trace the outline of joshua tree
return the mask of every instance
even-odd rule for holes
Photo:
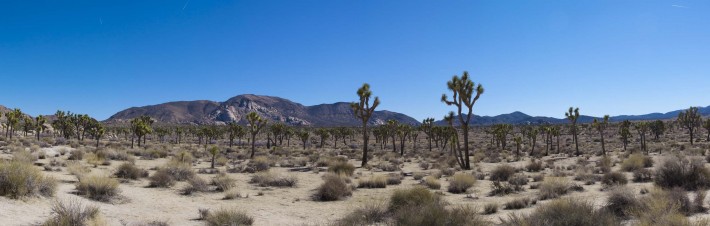
[[[522,142],[522,137],[518,136],[514,137],[513,139],[516,145],[516,159],[519,159],[520,153],[520,149]]]
[[[141,147],[141,138],[143,138],[143,144],[145,144],[146,138],[145,140],[146,135],[152,133],[153,131],[152,127],[151,126],[154,121],[148,116],[144,115],[139,117],[138,117],[131,120],[131,126],[134,137],[136,137],[138,141],[138,146]],[[131,148],[133,148],[133,140],[132,138]]]
[[[556,137],[556,144],[557,148],[556,149],[558,154],[560,150],[560,140],[561,130],[559,126],[553,126],[551,130],[551,134]]]
[[[406,124],[399,124],[397,128],[397,136],[399,137],[400,143],[400,155],[403,156],[405,143],[406,138],[409,137],[410,133],[412,133],[412,129],[413,130],[411,126]]]
[[[702,121],[701,115],[698,112],[698,108],[696,107],[690,107],[690,108],[686,110],[679,113],[678,117],[678,121],[684,128],[688,129],[690,136],[690,141],[691,145],[693,144],[694,140],[694,133],[695,129],[701,125]]]
[[[396,137],[397,133],[398,121],[391,119],[389,120],[387,120],[387,124],[386,126],[387,130],[387,134],[391,137],[392,143],[392,148],[393,152],[396,152]]]
[[[710,141],[710,118],[706,119],[703,124],[703,128],[705,128],[707,132],[707,141]]]
[[[215,146],[214,146],[209,149],[209,152],[212,158],[211,159],[211,168],[214,169],[215,167],[215,161],[216,157],[219,153],[219,148]]]
[[[34,125],[34,121],[32,117],[28,116],[23,116],[23,123],[22,127],[24,134],[25,137],[28,136],[29,132],[32,131],[35,126]]]
[[[525,128],[524,134],[528,139],[532,148],[529,154],[531,156],[533,156],[536,145],[536,141],[538,133],[539,133],[538,128],[534,127],[535,126],[531,126]]]
[[[328,129],[324,128],[318,128],[317,130],[316,128],[315,134],[320,137],[320,144],[319,148],[323,148],[324,146],[324,141],[328,139],[329,139],[330,133]]]
[[[647,155],[648,153],[648,152],[646,144],[646,134],[648,130],[648,127],[649,123],[647,122],[639,122],[634,125],[639,134],[640,138],[640,144],[642,151],[646,152]]]
[[[444,117],[444,121],[446,121],[449,126],[440,130],[442,135],[441,138],[443,141],[450,140],[452,141],[451,150],[451,154],[454,155],[457,162],[461,168],[464,168],[466,164],[465,163],[466,160],[460,147],[458,140],[458,134],[454,126],[454,121],[453,123],[455,117],[453,112],[449,112],[449,114]],[[442,150],[446,149],[445,148],[445,142],[442,146]]]
[[[664,122],[660,120],[657,120],[649,124],[649,127],[651,132],[654,136],[656,141],[659,141],[659,137],[664,133],[666,129],[665,124]]]
[[[592,125],[593,125],[594,128],[599,132],[601,140],[602,152],[603,155],[606,155],[604,137],[604,133],[608,125],[609,119],[609,115],[605,115],[603,118],[603,120],[599,120],[595,118]]]
[[[453,96],[451,100],[449,100],[446,94],[442,94],[441,101],[449,106],[453,105],[456,106],[460,125],[461,126],[464,139],[464,167],[465,171],[471,169],[470,165],[469,146],[469,124],[473,115],[473,107],[484,91],[483,85],[479,84],[475,86],[474,82],[469,79],[469,75],[467,71],[464,71],[462,77],[454,76],[447,84],[448,89],[453,92]],[[467,113],[463,113],[463,109],[467,109]]]
[[[95,140],[96,142],[96,147],[98,150],[100,140],[104,135],[106,131],[105,127],[99,122],[95,119],[91,118],[89,122],[89,124],[86,130]]]
[[[233,142],[235,138],[239,138],[243,137],[246,133],[245,128],[237,124],[234,122],[229,122],[227,126],[228,135],[229,141],[229,147],[231,147],[233,146]]]
[[[630,131],[631,122],[627,120],[626,120],[622,122],[619,127],[619,134],[623,144],[624,150],[625,152],[627,149],[627,145],[630,137],[631,138],[632,137],[631,130]]]
[[[40,139],[40,134],[44,131],[45,131],[47,127],[46,127],[45,123],[47,122],[46,117],[40,115],[35,118],[35,122],[34,126],[35,126],[36,135],[38,142]]]
[[[297,135],[302,142],[304,151],[306,149],[306,145],[308,140],[310,136],[309,132],[305,130],[300,130],[302,131],[297,132]]]
[[[502,147],[502,149],[505,149],[507,144],[507,135],[511,132],[512,128],[512,126],[508,124],[497,124],[492,127],[492,134],[497,145]]]
[[[576,157],[580,155],[578,144],[578,140],[577,135],[578,137],[578,132],[577,121],[580,115],[579,112],[579,108],[576,108],[570,107],[568,111],[565,114],[566,117],[571,124],[571,131],[573,135],[573,139],[575,144]]]
[[[351,103],[351,107],[353,110],[355,116],[362,121],[363,141],[364,142],[363,149],[362,166],[366,165],[368,161],[367,155],[368,149],[368,140],[369,136],[367,128],[367,123],[372,115],[377,106],[380,104],[379,98],[375,97],[371,106],[370,103],[370,98],[372,94],[370,90],[370,85],[366,83],[356,91],[359,98],[359,102],[355,102]]]
[[[255,153],[255,144],[256,136],[266,124],[267,123],[266,119],[261,118],[256,112],[251,112],[246,115],[247,120],[249,124],[249,131],[251,135],[251,153],[250,158],[254,159]]]
[[[432,150],[432,131],[434,120],[434,118],[427,118],[423,120],[421,125],[420,126],[420,130],[425,133],[426,137],[427,135],[428,146],[430,153]]]
[[[18,125],[23,114],[20,109],[16,108],[12,110],[5,113],[6,121],[6,137],[9,137],[9,139],[12,139],[15,130]]]

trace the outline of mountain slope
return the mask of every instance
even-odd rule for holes
[[[248,94],[233,97],[223,102],[205,101],[181,101],[141,107],[134,107],[118,112],[105,121],[109,123],[121,123],[142,115],[147,115],[161,123],[192,124],[222,124],[234,121],[241,123],[246,123],[245,115],[253,111],[273,122],[274,121],[282,122],[292,125],[315,126],[356,126],[361,124],[354,116],[350,107],[349,103],[342,102],[331,104],[324,104],[312,106],[305,106],[280,97],[265,96]],[[388,111],[375,111],[371,119],[370,124],[382,124],[391,118],[407,124],[418,125],[418,121],[406,115]]]

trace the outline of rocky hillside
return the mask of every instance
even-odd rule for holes
[[[241,123],[246,123],[244,116],[248,113],[254,111],[271,121],[283,122],[291,125],[314,126],[356,126],[361,123],[354,117],[349,104],[344,102],[311,106],[305,106],[280,97],[253,95],[240,95],[222,102],[218,102],[202,100],[198,101],[181,101],[141,107],[134,107],[118,112],[105,121],[109,123],[121,123],[142,115],[147,115],[162,123],[189,124],[222,124],[234,121]],[[388,111],[376,111],[371,119],[370,124],[381,124],[390,119],[397,120],[404,123],[415,125],[420,122],[406,115]]]

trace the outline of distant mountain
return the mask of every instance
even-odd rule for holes
[[[531,116],[518,111],[512,113],[495,116],[480,116],[474,115],[470,124],[482,126],[497,124],[546,124],[544,123],[554,124],[567,123],[568,121],[562,118],[545,117],[537,116]],[[681,111],[686,109],[678,110],[665,113],[654,113],[642,115],[623,115],[610,117],[610,121],[615,122],[626,120],[634,121],[653,120],[664,120],[676,118]],[[590,123],[597,117],[583,115],[581,115],[577,122],[584,123]],[[698,111],[702,116],[710,116],[710,106],[705,107],[698,107]],[[434,122],[439,125],[447,124],[442,120]],[[456,117],[455,122],[458,126],[458,120]]]
[[[147,115],[161,123],[190,124],[222,124],[234,121],[241,123],[246,123],[245,114],[254,111],[271,121],[283,122],[291,125],[314,126],[356,126],[361,124],[354,116],[349,103],[341,102],[330,104],[323,104],[312,106],[305,106],[280,97],[254,95],[248,94],[234,97],[222,102],[202,100],[194,101],[181,101],[141,107],[134,107],[118,112],[105,121],[109,123],[121,123],[142,115]],[[371,119],[370,124],[384,124],[387,120],[392,119],[408,124],[416,125],[420,123],[415,119],[403,114],[387,111],[375,111]]]

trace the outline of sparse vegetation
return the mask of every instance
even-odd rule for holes
[[[109,201],[118,194],[119,190],[118,191],[119,182],[115,179],[103,176],[93,175],[88,175],[86,176],[79,177],[79,181],[76,186],[76,189],[79,195],[83,195],[91,199],[99,201]]]
[[[35,167],[31,163],[20,161],[12,161],[8,162],[0,162],[0,196],[5,196],[10,198],[17,199],[29,196],[42,196],[49,197],[54,196],[57,186],[57,182],[54,178],[43,175],[41,171]]]
[[[474,176],[469,174],[459,173],[460,174],[455,174],[450,180],[450,185],[449,183],[448,191],[452,193],[465,193],[469,188],[473,187],[477,180]]]

